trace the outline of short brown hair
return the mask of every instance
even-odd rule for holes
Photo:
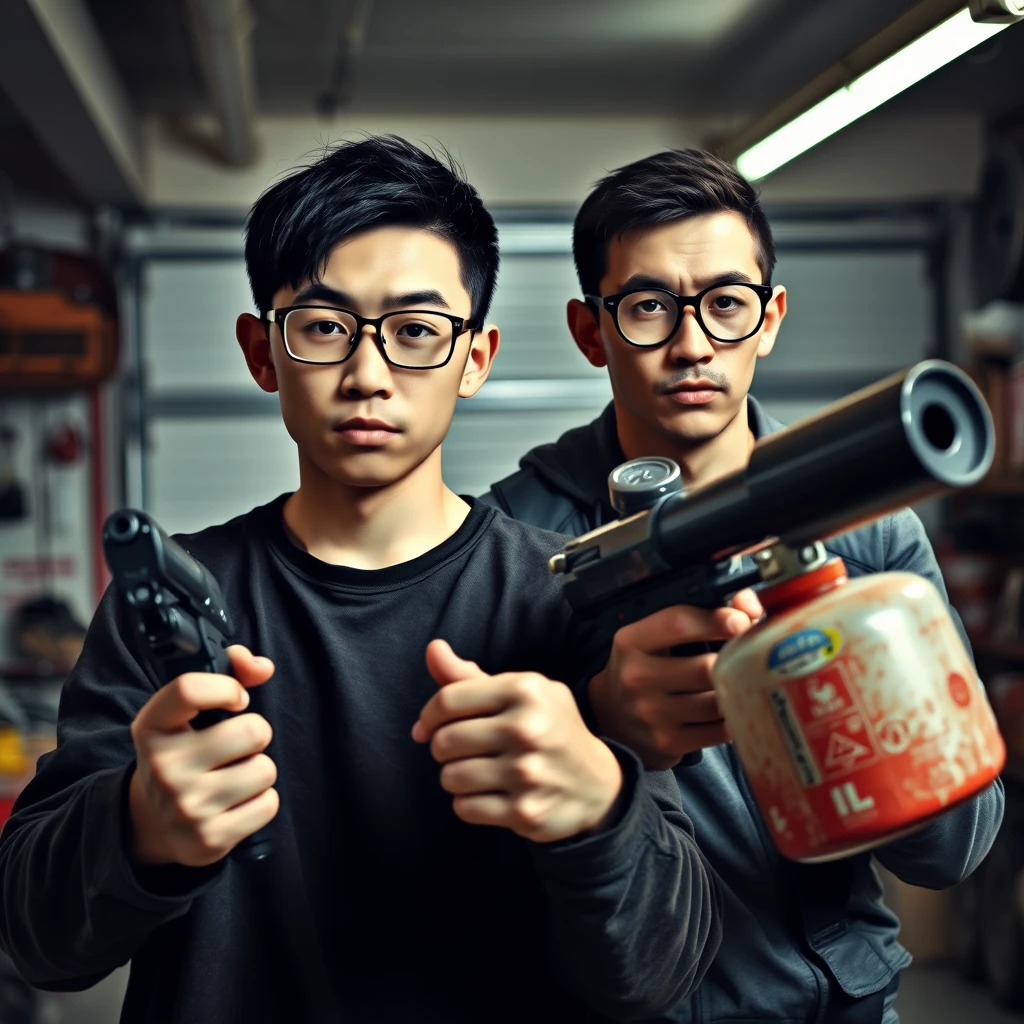
[[[597,294],[600,282],[607,270],[607,248],[610,241],[629,230],[662,224],[692,216],[723,211],[735,211],[743,215],[755,240],[757,260],[764,284],[770,284],[775,264],[775,248],[770,226],[761,206],[757,191],[731,164],[707,151],[698,148],[665,151],[619,168],[600,180],[580,208],[574,221],[573,252],[577,272],[584,295]]]

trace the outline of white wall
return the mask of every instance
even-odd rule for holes
[[[664,118],[607,118],[367,117],[354,119],[262,118],[257,128],[262,152],[254,167],[229,169],[172,136],[160,122],[147,122],[144,135],[150,201],[154,207],[233,208],[250,205],[265,187],[325,145],[369,133],[393,132],[422,144],[441,143],[464,164],[468,176],[488,203],[499,205],[576,205],[593,181],[608,169],[665,148],[699,144],[701,125]]]
[[[326,144],[368,133],[394,132],[421,143],[440,142],[465,164],[466,172],[488,204],[576,207],[593,182],[608,170],[666,148],[701,145],[728,132],[729,123],[691,118],[638,118],[377,117],[323,119],[309,118],[262,118],[257,125],[262,154],[252,167],[232,170],[171,134],[160,121],[148,121],[144,131],[148,194],[155,208],[236,209],[247,207],[265,187]],[[914,117],[890,116],[884,110],[871,114],[764,180],[761,188],[766,202],[841,202],[971,195],[975,188],[981,151],[980,119],[970,115]]]

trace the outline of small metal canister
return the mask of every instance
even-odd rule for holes
[[[886,571],[849,581],[841,559],[831,559],[823,566],[760,592],[767,617],[721,649],[713,672],[717,696],[751,787],[776,845],[785,856],[803,862],[827,861],[867,850],[915,830],[932,817],[988,786],[1003,768],[1006,750],[987,698],[942,597],[931,582],[914,574]]]

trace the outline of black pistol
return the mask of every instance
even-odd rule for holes
[[[144,512],[125,508],[110,515],[105,522],[102,535],[104,554],[114,583],[129,612],[141,650],[163,685],[186,672],[232,673],[227,649],[233,630],[220,588],[208,570],[171,538]],[[267,826],[240,842],[232,853],[244,861],[261,861],[272,852]],[[201,711],[193,721],[193,728],[203,729],[232,716],[232,712],[220,710]]]

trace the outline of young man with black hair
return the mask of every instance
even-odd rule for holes
[[[771,352],[786,311],[786,289],[770,282],[776,261],[772,233],[754,189],[732,166],[702,150],[667,151],[618,169],[599,182],[575,219],[573,252],[584,298],[568,302],[568,327],[578,347],[592,365],[608,367],[614,400],[597,420],[525,455],[519,471],[494,485],[484,500],[529,523],[578,535],[616,518],[606,491],[609,471],[628,458],[659,455],[676,460],[689,489],[745,467],[755,441],[782,428],[748,393],[757,361]],[[684,659],[666,654],[672,645],[709,640],[714,651],[731,634],[725,616],[740,616],[740,631],[763,614],[755,593],[744,591],[727,611],[671,607],[618,632],[609,667],[588,685],[598,730],[636,749],[649,767],[675,767],[681,798],[726,899],[723,944],[702,985],[673,1018],[688,1024],[762,1020],[843,1024],[894,1024],[898,973],[911,959],[897,942],[898,920],[884,905],[869,853],[814,867],[786,862],[777,851],[751,796],[709,683],[715,653]],[[878,861],[908,883],[941,889],[973,872],[990,847],[1003,816],[1003,788],[1000,782],[911,835],[873,851]],[[826,549],[844,559],[852,576],[887,570],[910,570],[947,592],[920,520],[907,510],[826,542]],[[701,750],[697,764],[682,765],[683,756]]]
[[[455,496],[441,482],[441,446],[458,396],[471,397],[486,378],[500,338],[485,321],[498,264],[495,226],[472,188],[433,156],[397,138],[345,144],[274,186],[252,207],[244,252],[259,316],[239,316],[236,337],[258,386],[279,395],[284,424],[298,447],[299,490],[181,541],[216,577],[238,626],[230,676],[185,674],[162,688],[136,654],[122,604],[107,592],[63,695],[58,746],[20,798],[0,842],[0,940],[29,981],[49,989],[82,989],[132,959],[123,1024],[394,1022],[578,1022],[655,1016],[694,990],[720,942],[719,899],[668,772],[645,772],[634,753],[587,730],[568,684],[583,686],[609,657],[605,644],[573,621],[545,562],[562,539]],[[276,904],[293,909],[273,929],[245,865],[226,856],[242,839],[270,823]],[[287,973],[296,953],[320,961],[320,991],[307,1013],[306,974]],[[200,732],[188,726],[199,710],[245,711]],[[305,917],[308,935],[285,926]]]

